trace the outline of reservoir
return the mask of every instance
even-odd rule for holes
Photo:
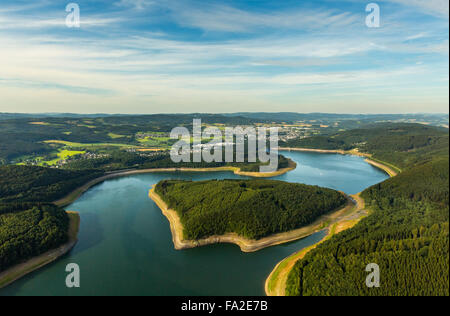
[[[243,178],[230,172],[180,173],[154,173],[131,176],[109,180],[92,188],[65,209],[79,212],[81,217],[79,241],[70,253],[53,263],[19,280],[1,291],[0,295],[227,295],[264,295],[264,280],[280,260],[319,241],[325,236],[325,232],[319,232],[301,240],[264,249],[254,253],[242,253],[237,245],[219,244],[179,251],[174,250],[168,221],[147,194],[152,185],[164,179],[175,179],[198,180]],[[346,155],[303,152],[282,152],[298,164],[297,169],[274,179],[322,186],[354,194],[388,178],[387,174],[365,162],[363,158]],[[81,288],[71,289],[65,287],[65,266],[71,262],[80,265]]]

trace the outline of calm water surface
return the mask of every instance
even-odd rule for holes
[[[63,258],[29,275],[0,291],[0,295],[263,295],[265,278],[279,261],[293,253],[321,240],[326,233],[320,232],[302,240],[261,250],[255,253],[244,254],[236,245],[221,244],[180,251],[174,251],[168,222],[154,202],[148,198],[148,192],[152,185],[163,179],[184,179],[195,180],[241,178],[229,172],[209,173],[163,173],[138,175],[109,180],[91,189],[66,209],[80,212],[81,218],[79,241],[72,251]],[[298,163],[297,169],[274,179],[323,186],[353,194],[388,178],[385,173],[364,162],[360,157],[329,154],[294,152],[282,153]],[[81,286],[78,290],[65,288],[65,266],[70,263],[78,263],[81,271]]]

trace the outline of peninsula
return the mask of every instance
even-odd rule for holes
[[[334,190],[300,184],[294,184],[271,180],[211,180],[198,182],[182,181],[161,181],[151,189],[149,195],[160,208],[169,221],[175,249],[187,249],[217,243],[233,243],[239,246],[243,252],[253,252],[271,246],[303,238],[324,228],[328,221],[343,216],[353,205],[352,200],[347,198],[343,193]]]

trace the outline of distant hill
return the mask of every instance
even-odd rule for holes
[[[199,113],[183,114],[179,113],[169,114],[107,114],[103,113],[91,114],[63,113],[35,113],[31,114],[23,113],[4,113],[0,112],[0,120],[30,118],[78,118],[127,117],[130,119],[143,118],[152,120],[177,120],[181,118],[186,118],[199,117],[209,120],[219,119],[240,117],[242,119],[249,119],[254,121],[273,122],[285,122],[290,123],[298,121],[313,121],[324,122],[347,121],[355,121],[355,124],[361,125],[380,122],[428,122],[432,125],[439,126],[449,123],[449,114],[434,114],[345,114],[323,113],[273,112],[248,112],[226,113],[215,114]]]
[[[0,113],[0,120],[15,119],[32,118],[30,119],[37,118],[95,118],[113,116],[126,116],[123,114],[87,114],[65,113],[34,113],[30,114],[24,113]]]
[[[448,124],[449,118],[449,114],[344,114],[322,113],[308,113],[286,112],[277,112],[273,113],[259,112],[240,112],[236,113],[223,114],[227,116],[238,116],[260,120],[266,120],[274,122],[284,122],[309,121],[327,122],[346,121],[354,121],[359,125],[384,122],[411,122],[415,121],[420,122],[428,122],[432,125]]]

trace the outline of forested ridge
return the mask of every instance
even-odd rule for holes
[[[246,171],[259,171],[260,163],[245,163],[241,164],[223,163],[187,163],[175,164],[167,153],[148,157],[122,151],[114,151],[112,155],[104,158],[83,160],[71,162],[66,169],[47,168],[43,167],[15,165],[0,166],[0,271],[58,246],[66,241],[67,227],[67,216],[64,211],[50,203],[65,196],[77,188],[96,178],[104,175],[105,171],[132,168],[139,169],[188,167],[193,168],[205,168],[227,166],[237,166]],[[280,155],[279,164],[280,169],[288,166],[288,160]]]
[[[449,142],[448,129],[414,124],[383,123],[334,134],[330,137],[317,136],[289,141],[282,146],[349,150],[357,148],[361,151],[372,154],[374,158],[397,166],[403,170],[398,176],[368,189],[361,193],[372,213],[353,228],[334,237],[320,245],[297,264],[290,274],[286,290],[288,295],[449,295],[449,183],[448,158]],[[174,181],[161,182],[157,187],[161,195],[172,192],[174,199],[165,201],[177,210],[185,227],[185,238],[194,239],[229,232],[236,232],[245,237],[257,239],[274,233],[290,230],[309,223],[322,213],[343,204],[342,195],[332,190],[267,180],[229,180],[221,182],[197,183]],[[110,157],[72,161],[67,164],[67,170],[9,165],[0,168],[0,270],[57,246],[65,242],[68,220],[64,211],[51,203],[92,179],[102,175],[107,171],[129,168],[208,167],[222,166],[226,164],[174,164],[167,155],[144,156],[124,151],[112,151]],[[115,117],[96,119],[96,133],[81,119],[56,118],[45,120],[49,125],[36,126],[28,123],[36,120],[9,120],[2,122],[0,140],[0,164],[21,155],[44,153],[53,149],[41,141],[50,139],[98,143],[110,139],[108,132],[127,135],[140,131],[146,126],[153,131],[171,131],[170,116],[153,117],[158,123],[131,116],[127,118]],[[381,288],[369,290],[365,285],[366,265],[373,262],[381,267]],[[243,171],[258,171],[259,163],[243,165]],[[113,142],[130,144],[134,140],[120,136]],[[179,116],[180,123],[192,123],[192,116]],[[279,168],[287,166],[287,160],[280,156]],[[210,116],[211,123],[223,118]],[[247,122],[240,117],[232,122]]]
[[[362,192],[362,196],[373,213],[354,227],[335,236],[308,253],[302,260],[298,261],[289,275],[286,288],[286,295],[449,295],[449,179],[448,130],[446,136],[439,129],[414,127],[412,132],[403,132],[403,136],[394,137],[400,142],[387,141],[384,147],[382,142],[367,142],[373,152],[382,152],[386,161],[403,166],[403,171],[399,175],[369,188]],[[381,283],[379,288],[367,288],[365,281],[368,274],[364,268],[371,263],[377,263],[380,268]],[[425,142],[423,137],[412,137],[408,134],[417,132],[417,128],[431,133]],[[384,132],[389,140],[391,131]]]
[[[59,246],[67,241],[69,219],[65,211],[50,202],[62,197],[81,185],[104,173],[95,171],[70,171],[38,167],[18,166],[0,166],[0,272],[13,265],[34,257]]]
[[[310,114],[288,113],[261,113],[209,114],[137,115],[101,115],[49,114],[45,115],[15,114],[0,113],[0,165],[5,164],[25,161],[39,156],[46,157],[53,155],[58,146],[45,142],[51,140],[86,144],[90,146],[111,143],[127,146],[140,146],[144,144],[139,141],[138,134],[150,132],[150,134],[160,133],[168,135],[174,126],[183,126],[191,130],[193,119],[201,119],[204,124],[223,126],[254,126],[258,124],[277,124],[294,123],[298,120],[308,123],[316,131],[307,136],[319,134],[324,136],[316,136],[291,140],[286,144],[292,147],[317,147],[331,149],[352,147],[354,143],[348,143],[342,140],[347,138],[346,131],[369,125],[370,127],[358,130],[371,129],[370,124],[381,121],[398,121],[414,119],[418,121],[427,121],[431,124],[443,125],[448,124],[448,117],[441,115],[344,115],[314,113]],[[162,143],[169,146],[173,140],[166,140]],[[370,135],[354,135],[358,138],[365,138]]]
[[[68,232],[69,218],[65,211],[51,204],[24,204],[0,205],[0,272],[13,265],[20,263],[25,260],[39,255],[60,245],[66,242],[68,238],[67,230]]]
[[[81,171],[69,170],[61,170],[57,169],[31,166],[22,166],[10,165],[8,166],[0,166],[0,203],[21,202],[52,202],[64,196],[85,183],[104,174],[102,171],[94,170],[85,170]]]
[[[407,167],[425,161],[430,161],[437,155],[448,155],[449,141],[448,129],[418,124],[381,123],[367,126],[363,128],[340,132],[331,136],[317,136],[301,139],[294,139],[282,144],[282,146],[303,148],[337,150],[347,150],[358,149],[359,151],[372,154],[374,158],[389,162],[400,168]]]
[[[222,162],[183,162],[175,163],[171,158],[169,153],[163,153],[155,154],[149,157],[139,155],[135,153],[130,153],[122,151],[115,151],[108,157],[84,160],[77,160],[66,164],[65,169],[74,170],[87,170],[110,171],[133,168],[140,169],[176,168],[205,168],[228,167],[237,167],[246,172],[259,172],[260,166],[264,164],[260,161],[254,162],[248,162],[248,157],[246,154],[244,157],[245,162],[240,163],[236,162],[225,162],[225,153],[223,152],[224,158]],[[279,154],[278,161],[278,169],[288,168],[289,164],[289,160],[285,157]]]
[[[228,233],[236,233],[241,236],[251,239],[259,239],[277,233],[289,231],[310,224],[321,215],[343,206],[348,201],[342,193],[329,189],[301,184],[269,180],[213,180],[197,182],[186,181],[164,180],[157,184],[155,190],[167,204],[169,208],[176,210],[184,227],[184,239],[196,240],[214,235],[222,235]]]
[[[67,231],[67,216],[64,211],[51,203],[65,196],[77,188],[96,178],[104,175],[106,171],[132,168],[136,169],[169,168],[206,168],[228,166],[237,166],[246,171],[259,171],[260,163],[183,163],[177,164],[173,162],[168,154],[155,155],[148,157],[122,151],[114,151],[110,157],[75,161],[68,164],[67,168],[61,169],[32,166],[12,165],[0,166],[0,271],[10,266],[40,254],[65,242]],[[288,160],[280,155],[279,168],[288,167]]]

